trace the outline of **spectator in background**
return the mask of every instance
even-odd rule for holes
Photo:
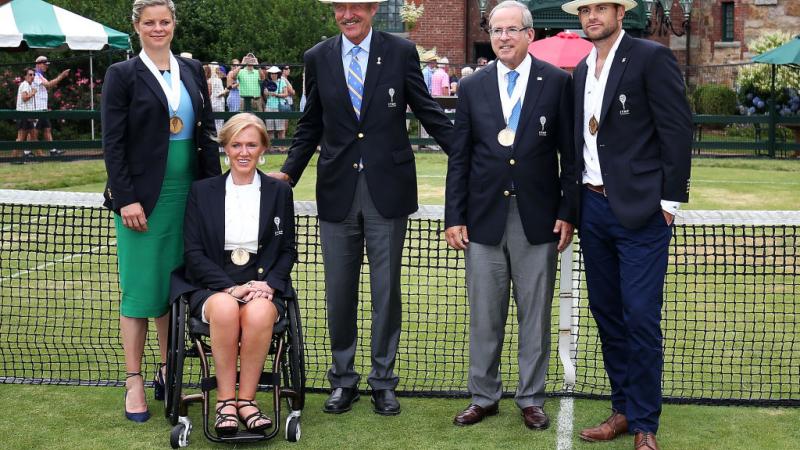
[[[458,95],[458,87],[463,80],[468,76],[474,73],[475,69],[474,69],[470,66],[464,66],[461,70],[461,78],[458,80],[457,85],[455,91],[455,95]]]
[[[437,69],[432,75],[431,88],[430,92],[433,97],[446,96],[450,96],[450,78],[447,71],[449,63],[448,58],[443,57],[438,60]]]
[[[251,53],[249,53],[241,60],[245,67],[238,71],[237,78],[239,85],[239,89],[243,104],[241,110],[246,111],[262,111],[261,94],[260,83],[261,79],[259,71],[254,66],[258,65],[258,59]]]
[[[459,73],[458,69],[452,66],[449,71],[449,90],[451,96],[457,96],[457,90],[459,79],[458,75]]]
[[[236,112],[240,111],[241,103],[241,99],[239,89],[239,84],[237,80],[238,73],[241,67],[239,59],[233,59],[231,62],[231,67],[226,77],[227,107],[229,112]]]
[[[486,66],[488,63],[488,59],[485,57],[479,57],[477,60],[478,68],[475,70],[478,70],[484,66]]]
[[[66,69],[60,73],[57,77],[52,80],[48,80],[45,76],[49,63],[47,56],[40,56],[36,58],[36,68],[34,78],[32,85],[35,93],[34,100],[34,110],[39,111],[48,111],[48,89],[54,87],[69,74],[70,69]],[[36,125],[36,129],[43,131],[43,139],[48,142],[53,141],[51,121],[47,118],[40,118]],[[50,156],[55,156],[64,152],[54,148],[50,150]],[[44,156],[43,150],[37,148],[36,152],[37,156]]]
[[[431,93],[431,86],[433,73],[436,71],[436,55],[432,53],[428,55],[422,60],[427,64],[422,70],[423,77],[429,93]]]
[[[287,90],[286,104],[288,105],[291,110],[294,110],[293,105],[294,101],[294,97],[296,93],[291,83],[288,78],[291,73],[291,68],[287,65],[282,68],[282,80],[285,82]]]
[[[209,97],[211,101],[211,107],[213,112],[225,112],[225,91],[220,76],[219,67],[216,62],[211,62],[210,65],[204,66],[208,87]],[[215,124],[216,132],[218,137],[224,121],[221,119],[216,119]]]
[[[17,92],[16,107],[16,111],[34,111],[34,99],[35,93],[32,86],[35,74],[34,68],[26,68],[23,75],[23,79],[20,84]],[[17,121],[17,142],[23,142],[27,140],[35,141],[36,137],[35,120],[27,118],[19,118]],[[23,164],[22,160],[18,158],[22,155],[19,149],[12,150],[13,163],[18,164]],[[31,153],[26,150],[23,155],[27,156]]]
[[[265,110],[268,112],[280,112],[280,103],[283,103],[288,95],[287,90],[286,82],[281,76],[281,70],[276,66],[272,66],[267,71],[268,75],[262,86],[263,90],[263,94],[266,99],[266,105]],[[267,119],[265,121],[268,134],[275,132],[276,139],[285,139],[286,120],[282,119]]]

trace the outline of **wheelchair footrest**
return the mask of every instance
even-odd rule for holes
[[[281,377],[279,373],[269,372],[262,372],[259,381],[259,385],[279,386],[281,381]],[[217,382],[216,377],[201,378],[201,391],[208,392],[217,388]],[[239,380],[240,373],[237,372],[237,383]]]

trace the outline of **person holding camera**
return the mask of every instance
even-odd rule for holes
[[[286,80],[281,77],[281,70],[276,66],[271,66],[267,71],[267,76],[262,85],[262,93],[265,99],[265,112],[283,112],[290,111],[290,106],[285,102],[288,96]],[[269,133],[277,139],[284,139],[287,125],[287,119],[266,119],[265,122]]]

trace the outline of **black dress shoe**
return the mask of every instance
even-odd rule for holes
[[[372,394],[372,402],[374,406],[374,412],[381,415],[389,416],[398,415],[400,412],[400,405],[396,397],[394,390],[390,389],[384,389],[380,390],[374,390]]]
[[[325,413],[340,414],[351,410],[352,404],[358,400],[360,396],[356,388],[347,388],[342,387],[338,388],[334,388],[324,405],[323,410]]]

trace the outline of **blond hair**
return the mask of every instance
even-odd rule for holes
[[[132,14],[131,18],[133,23],[135,24],[139,22],[143,10],[148,7],[159,6],[166,6],[170,12],[174,22],[176,19],[176,9],[173,0],[135,0],[132,7]]]
[[[235,137],[245,129],[249,127],[255,127],[261,138],[261,142],[267,150],[270,146],[270,140],[266,128],[265,123],[255,115],[250,113],[239,113],[228,119],[220,130],[217,140],[223,147],[227,146]]]

